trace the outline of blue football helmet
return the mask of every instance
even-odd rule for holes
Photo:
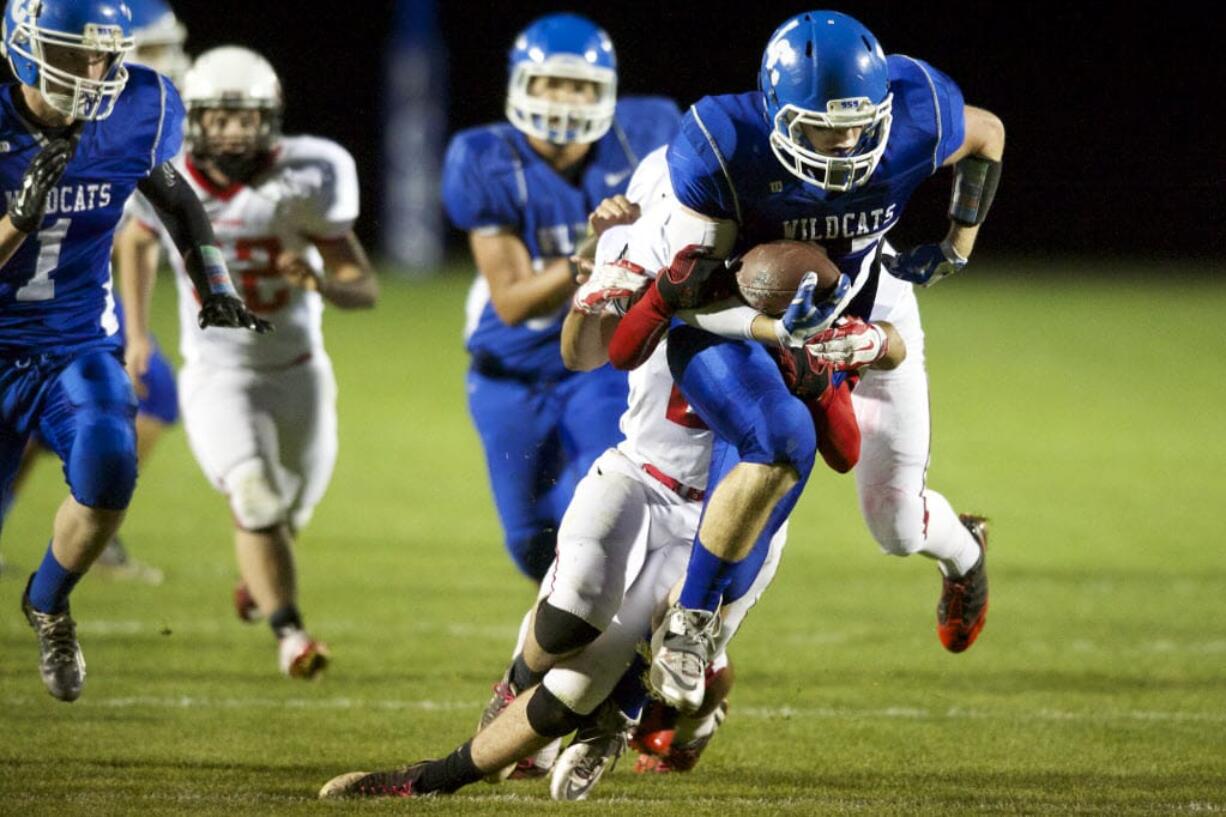
[[[826,191],[839,192],[863,186],[874,172],[884,152],[890,131],[892,102],[885,53],[872,33],[854,18],[834,11],[813,11],[793,16],[774,32],[763,54],[758,84],[765,98],[765,113],[772,128],[770,143],[777,158],[795,176]],[[853,149],[835,154],[819,152],[806,135],[806,128],[863,129]]]
[[[8,0],[3,23],[4,53],[14,74],[21,83],[37,88],[51,106],[64,115],[83,120],[101,120],[109,116],[129,77],[122,60],[133,47],[131,12],[123,0]],[[69,49],[107,55],[106,67],[99,80],[83,76],[52,63],[56,56],[71,53]]]
[[[590,143],[604,135],[612,125],[616,104],[616,57],[612,42],[607,33],[586,18],[572,14],[553,14],[538,19],[518,35],[511,50],[506,113],[512,125],[526,134],[557,144]],[[572,102],[554,101],[532,93],[532,82],[539,77],[550,77],[592,82],[597,90],[593,102]]]
[[[177,86],[181,86],[183,78],[191,63],[184,49],[187,33],[186,28],[164,0],[125,0],[131,11],[135,49],[128,61],[151,68],[169,77]]]

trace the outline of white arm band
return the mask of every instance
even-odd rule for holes
[[[733,299],[729,299],[698,310],[681,310],[676,315],[689,324],[716,335],[733,339],[754,340],[752,328],[754,319],[762,313]]]

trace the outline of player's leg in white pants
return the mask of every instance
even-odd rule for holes
[[[296,534],[306,526],[330,484],[338,453],[337,387],[330,359],[318,351],[311,361],[286,371],[280,384],[284,398],[277,401],[274,413],[279,438],[280,468],[292,478],[283,481],[296,486],[296,490],[287,498],[291,528]]]
[[[873,319],[892,321],[907,344],[907,358],[898,368],[888,371],[868,370],[853,393],[853,404],[862,435],[861,454],[855,473],[861,509],[870,532],[886,554],[906,556],[917,552],[938,560],[943,572],[957,577],[973,567],[981,553],[974,539],[961,523],[947,499],[926,485],[931,433],[927,375],[924,364],[924,337],[914,296],[909,287],[883,315],[875,311]]]

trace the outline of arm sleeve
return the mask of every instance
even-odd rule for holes
[[[492,227],[508,227],[519,224],[518,209],[505,184],[501,184],[501,175],[488,173],[488,159],[465,138],[457,137],[450,143],[445,157],[442,178],[442,200],[447,213],[456,228],[467,231]]]
[[[225,274],[224,262],[220,262],[220,253],[216,248],[214,231],[201,203],[189,184],[180,176],[171,163],[167,161],[158,166],[152,173],[138,184],[138,188],[156,213],[165,230],[183,257],[187,273],[202,300],[219,291],[222,281],[210,282],[210,274],[218,275],[214,267],[220,263],[220,274],[232,294],[233,288]]]

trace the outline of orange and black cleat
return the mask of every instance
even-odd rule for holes
[[[989,589],[986,569],[987,519],[981,516],[963,514],[958,517],[979,545],[981,552],[978,562],[964,575],[956,579],[944,578],[942,591],[937,610],[937,632],[943,646],[951,652],[960,653],[968,649],[975,641],[984,626],[988,609]]]

